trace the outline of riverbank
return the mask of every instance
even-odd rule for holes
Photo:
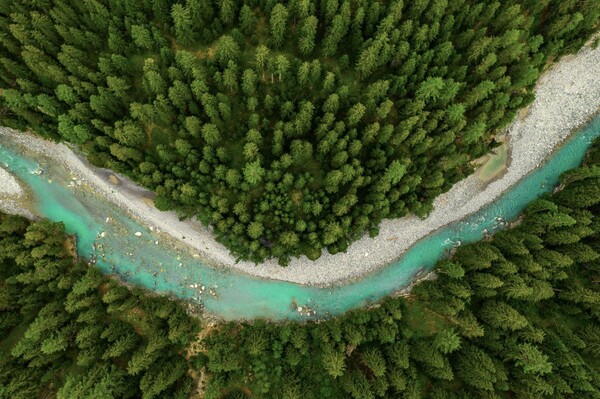
[[[16,179],[8,172],[4,169],[0,167],[0,197],[18,197],[22,195],[23,191],[20,185]]]
[[[35,217],[29,210],[27,205],[28,201],[25,191],[21,186],[17,179],[14,176],[4,169],[0,167],[0,211],[10,214],[21,215],[31,219]]]
[[[526,116],[509,127],[507,131],[509,147],[510,164],[502,177],[486,185],[475,174],[457,184],[448,192],[438,197],[434,203],[434,210],[428,218],[423,220],[413,217],[385,221],[381,224],[379,236],[373,239],[366,236],[351,245],[347,252],[334,255],[326,254],[314,262],[304,257],[293,260],[287,268],[281,268],[274,260],[257,265],[247,262],[236,262],[225,247],[214,240],[210,230],[195,222],[189,221],[180,222],[174,212],[161,212],[149,205],[148,198],[152,198],[152,193],[137,186],[128,179],[121,176],[119,186],[112,184],[109,179],[111,172],[91,167],[66,147],[42,140],[35,136],[0,128],[0,134],[10,136],[30,149],[44,154],[68,167],[82,181],[114,203],[127,210],[147,225],[159,230],[188,245],[208,263],[237,269],[253,275],[305,284],[327,285],[366,274],[394,261],[419,240],[448,223],[461,219],[493,201],[500,195],[543,162],[572,132],[588,120],[600,108],[600,49],[585,48],[576,55],[564,59],[542,76],[536,88],[537,99],[529,108]]]

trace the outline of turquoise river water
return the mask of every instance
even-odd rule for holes
[[[514,220],[531,201],[556,186],[560,174],[580,164],[592,140],[600,135],[600,115],[569,139],[542,167],[527,176],[493,203],[464,219],[442,228],[416,243],[402,258],[360,279],[333,288],[320,288],[254,277],[234,270],[212,267],[192,257],[189,248],[170,243],[137,222],[115,205],[104,200],[89,190],[81,189],[64,167],[8,142],[6,138],[0,137],[0,163],[26,184],[32,194],[38,215],[64,223],[68,234],[77,234],[77,248],[79,256],[86,259],[96,259],[96,265],[106,273],[119,275],[125,281],[143,286],[157,292],[170,294],[202,304],[208,312],[226,319],[248,319],[260,317],[272,319],[298,319],[309,317],[298,313],[297,306],[312,310],[310,318],[339,314],[347,310],[367,305],[395,292],[410,283],[420,270],[431,270],[437,261],[459,242],[464,244],[482,239],[484,231],[493,232],[502,227],[498,217],[508,221]],[[40,175],[32,174],[41,166],[45,172]],[[134,232],[142,232],[138,238]]]

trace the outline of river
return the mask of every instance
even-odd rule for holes
[[[403,257],[381,269],[358,280],[331,288],[322,288],[254,277],[232,269],[214,268],[193,257],[190,250],[141,225],[120,209],[89,190],[82,189],[64,166],[9,142],[5,138],[0,148],[0,163],[28,188],[33,197],[33,206],[37,214],[65,224],[67,233],[77,235],[77,249],[79,256],[87,260],[94,259],[98,267],[106,273],[118,275],[124,280],[157,292],[171,294],[203,305],[209,313],[227,320],[239,319],[266,318],[273,320],[319,318],[342,313],[347,310],[367,305],[395,292],[410,284],[418,273],[431,270],[437,261],[455,246],[480,240],[486,232],[491,233],[501,228],[505,221],[514,220],[531,201],[554,188],[561,173],[579,165],[592,140],[600,135],[600,115],[577,132],[539,168],[525,177],[492,204],[465,218],[442,228],[416,243]],[[40,167],[45,173],[35,174]]]

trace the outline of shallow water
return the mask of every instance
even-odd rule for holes
[[[503,144],[495,149],[496,151],[489,159],[481,168],[478,172],[479,174],[479,179],[485,182],[489,182],[495,178],[505,169],[508,157],[508,153],[507,144]]]
[[[253,277],[234,270],[211,267],[192,257],[188,249],[163,242],[162,237],[142,226],[115,205],[107,202],[87,189],[79,187],[65,168],[15,145],[0,136],[0,163],[29,187],[34,196],[37,213],[52,220],[64,222],[68,234],[77,234],[77,249],[80,256],[87,259],[96,259],[96,265],[107,273],[120,275],[124,280],[161,293],[169,293],[196,302],[201,302],[210,313],[229,319],[265,317],[272,319],[298,319],[308,317],[298,313],[297,306],[316,310],[318,316],[339,314],[347,310],[368,304],[394,292],[409,284],[420,270],[430,270],[447,251],[456,245],[481,240],[485,231],[493,232],[502,227],[498,217],[508,221],[514,220],[530,202],[540,195],[553,189],[561,173],[579,165],[592,140],[600,135],[600,117],[597,117],[556,152],[544,166],[526,177],[491,205],[462,220],[446,226],[417,243],[401,259],[357,281],[333,288],[319,288]],[[39,166],[45,171],[40,175],[32,174]],[[136,231],[143,234],[139,237],[135,236]]]

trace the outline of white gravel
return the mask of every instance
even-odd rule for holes
[[[0,167],[0,197],[4,197],[8,196],[13,197],[17,197],[22,195],[23,191],[20,185],[14,176],[4,169]]]
[[[94,188],[102,193],[111,201],[126,209],[145,223],[158,229],[187,244],[203,258],[213,264],[234,268],[253,275],[305,284],[325,285],[360,276],[388,264],[398,258],[417,241],[448,223],[461,219],[493,201],[501,194],[538,166],[569,134],[587,121],[600,109],[600,47],[595,49],[584,48],[577,55],[565,58],[543,75],[536,88],[536,98],[524,120],[517,120],[508,129],[509,147],[511,162],[505,174],[485,187],[474,174],[455,185],[451,190],[437,198],[434,203],[435,210],[424,220],[412,216],[382,222],[379,236],[373,239],[366,236],[351,245],[346,252],[334,255],[324,254],[316,261],[311,261],[304,257],[292,260],[289,266],[282,268],[273,260],[258,265],[248,262],[236,263],[234,258],[224,246],[215,241],[210,231],[198,223],[189,221],[180,222],[174,212],[161,212],[143,202],[144,190],[137,188],[127,179],[119,176],[123,184],[117,187],[110,184],[105,171],[97,171],[78,158],[65,146],[48,142],[31,135],[0,128],[0,135],[8,135],[64,164]]]
[[[32,220],[36,219],[36,215],[35,215],[23,204],[19,201],[10,199],[0,199],[0,211],[9,214],[16,215],[20,215]]]
[[[27,198],[25,198],[25,192],[16,178],[6,170],[0,167],[0,210],[6,213],[22,215],[33,220],[34,216],[27,208]]]

